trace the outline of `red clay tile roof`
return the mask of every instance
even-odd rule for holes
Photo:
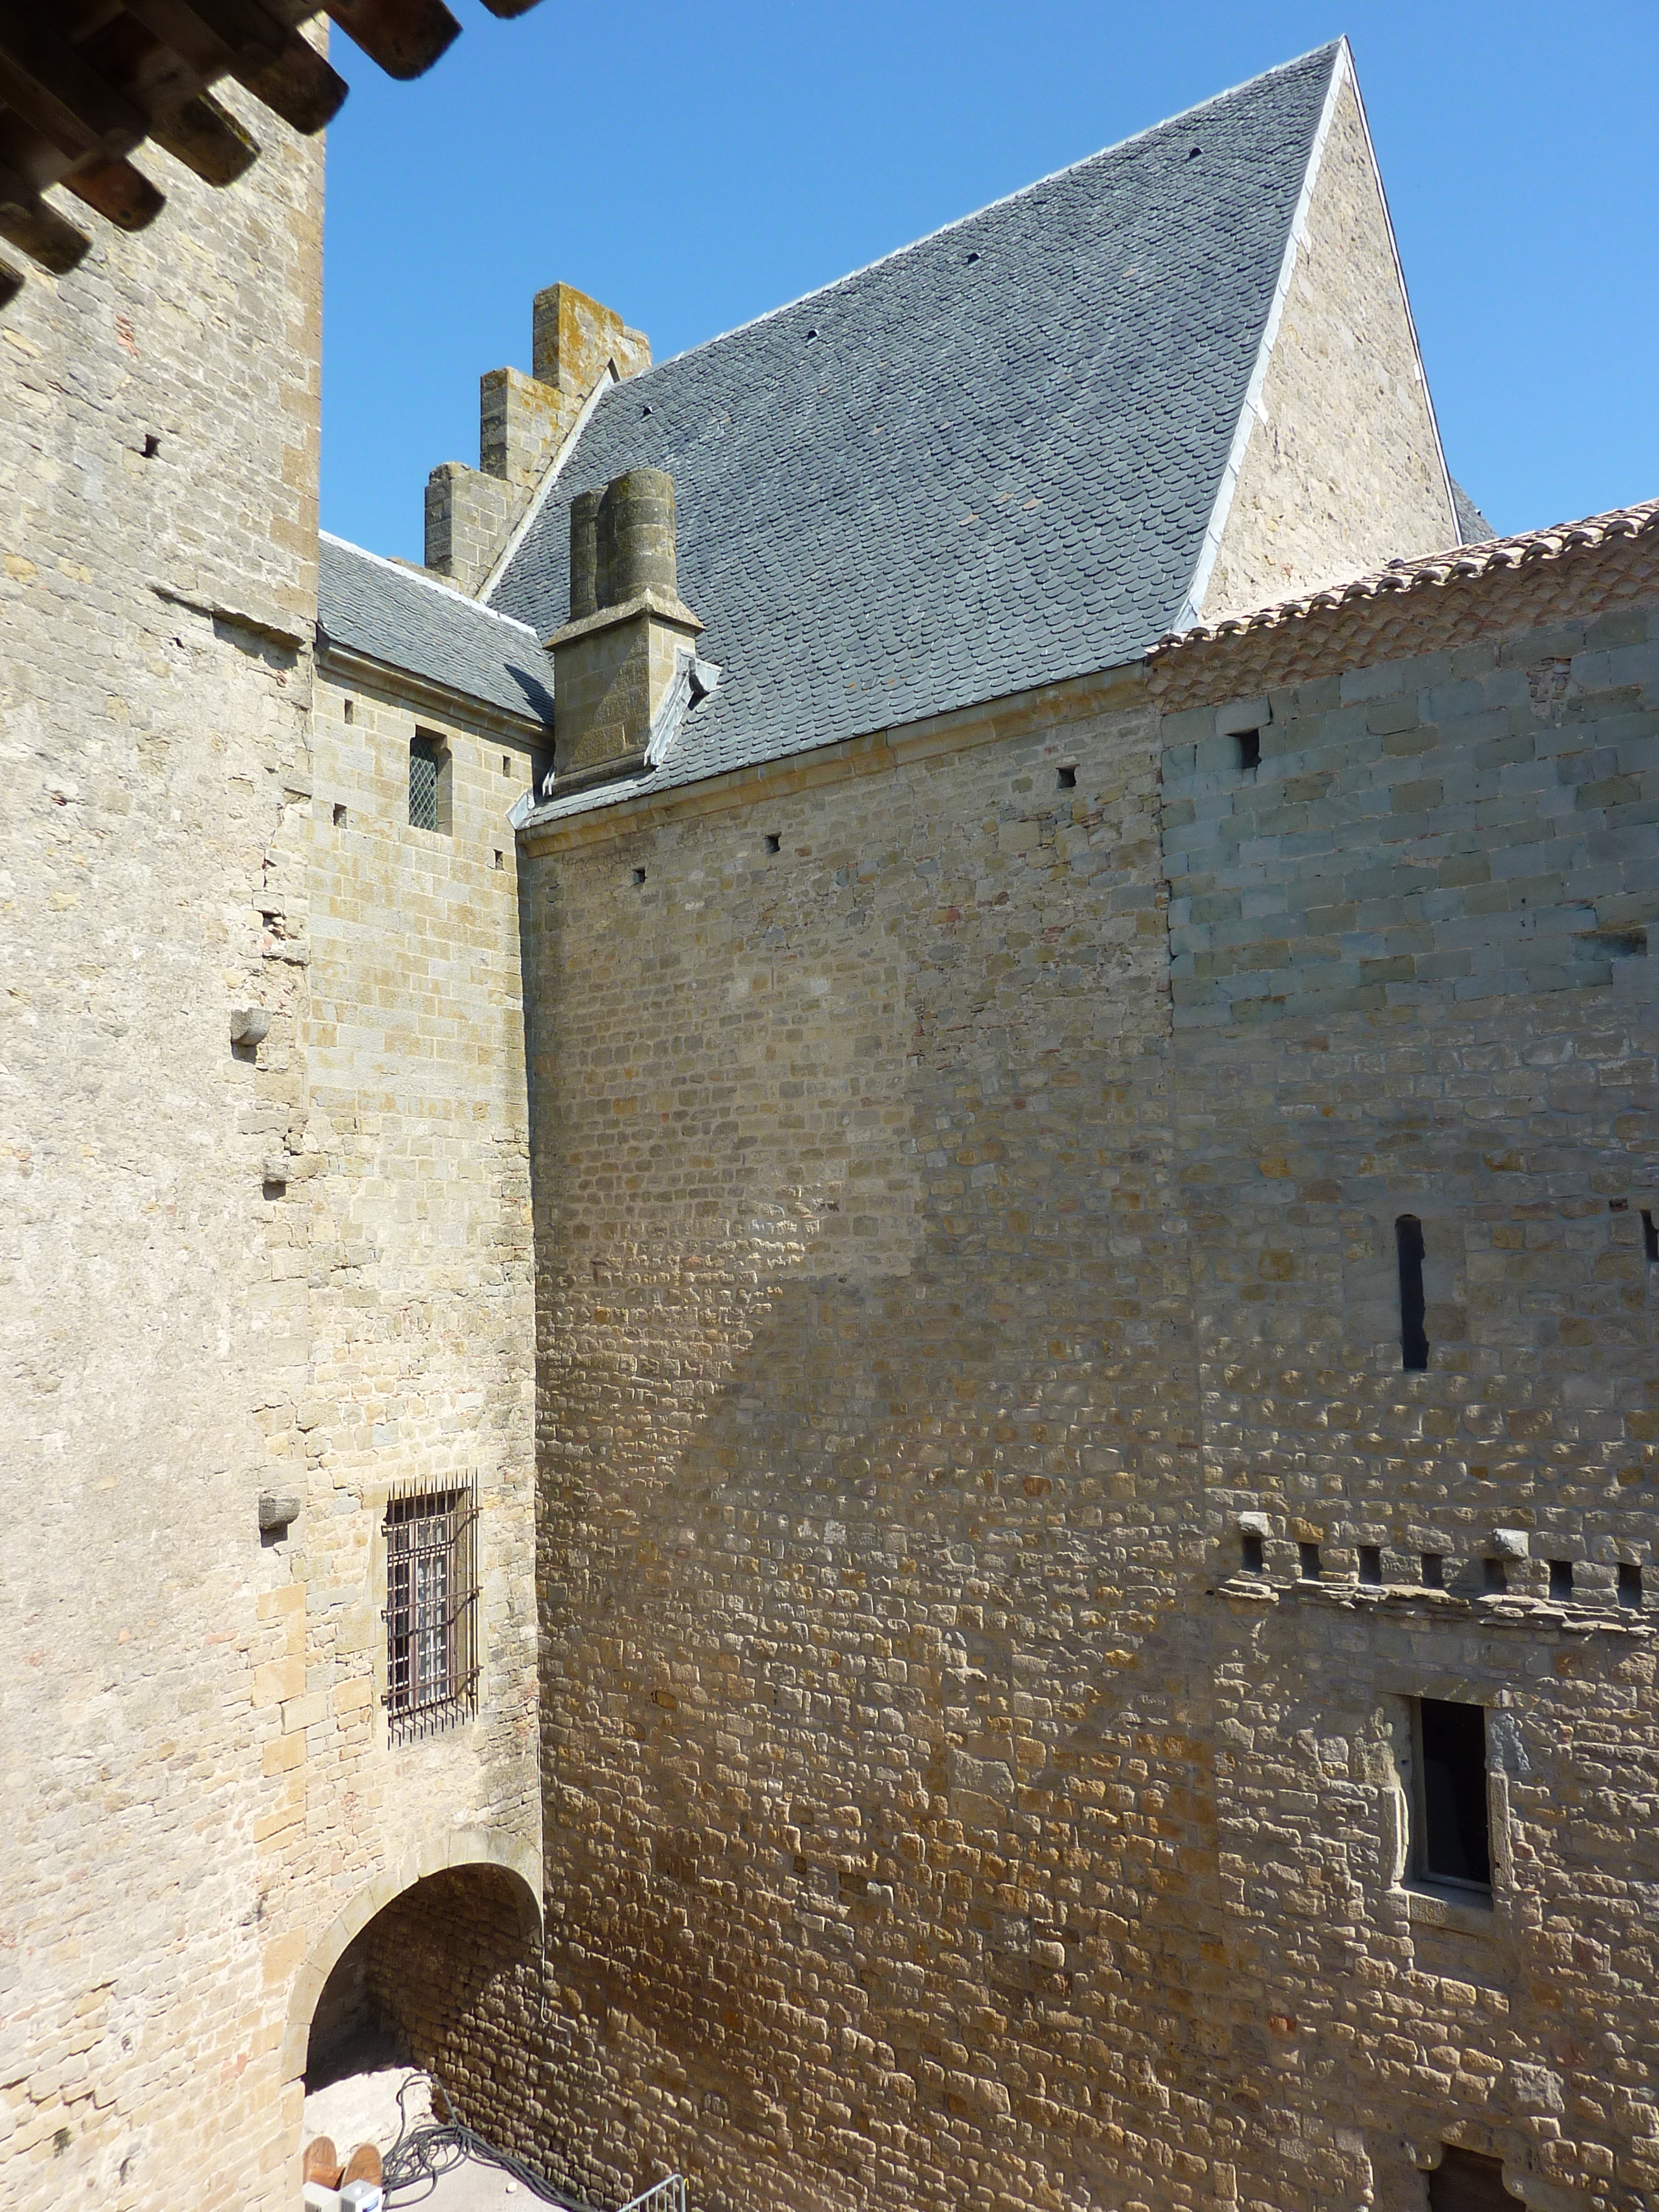
[[[1381,571],[1244,615],[1162,636],[1147,651],[1150,686],[1165,711],[1258,692],[1383,661],[1417,656],[1511,629],[1577,618],[1644,598],[1659,597],[1659,499],[1583,520],[1394,563]]]

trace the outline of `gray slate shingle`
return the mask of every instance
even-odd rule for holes
[[[793,305],[656,367],[605,395],[490,601],[546,635],[567,617],[568,502],[634,465],[665,468],[676,480],[681,594],[707,625],[699,647],[724,673],[650,783],[656,790],[1127,660],[1170,627],[1191,580],[1253,367],[1339,49],[1332,45],[1079,164]],[[568,803],[585,809],[623,795],[607,786]]]
[[[1455,479],[1451,479],[1451,490],[1461,542],[1465,544],[1479,544],[1492,541],[1498,534],[1461,484]]]
[[[319,643],[339,645],[477,698],[551,724],[551,669],[535,635],[505,614],[327,533],[322,533],[319,550]]]

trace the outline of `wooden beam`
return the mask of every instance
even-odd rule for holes
[[[425,73],[459,33],[460,25],[442,0],[328,0],[326,13],[377,64],[395,79],[409,80]]]

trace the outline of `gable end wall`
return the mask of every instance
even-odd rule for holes
[[[1350,70],[1340,84],[1261,398],[1200,613],[1209,623],[1457,542],[1458,532],[1374,159]]]

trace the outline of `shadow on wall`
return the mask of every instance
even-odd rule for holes
[[[663,2127],[648,2155],[691,2172],[702,2200],[726,2186],[707,2138],[720,2136],[781,2203],[822,2203],[824,2187],[869,2188],[878,2138],[915,2173],[934,2165],[972,2115],[997,2139],[1015,2085],[1042,2071],[1055,2121],[1043,2154],[1057,2188],[1081,2179],[1107,2203],[1128,2182],[1115,2124],[1125,2107],[1182,2138],[1210,2123],[1205,2100],[1158,2083],[1206,2084],[1227,2030],[1210,1951],[1217,1911],[1210,1754],[1191,1718],[1202,1681],[1203,1641],[1166,1563],[1193,1463],[1164,1332],[1081,1278],[1101,1261],[1079,1223],[1070,1279],[1041,1297],[1008,1291],[974,1259],[868,1285],[799,1278],[778,1285],[718,1385],[698,1393],[671,1443],[619,1386],[586,1373],[612,1417],[601,1470],[573,1442],[544,1472],[543,1549],[546,1631],[562,1668],[544,1718],[552,1881],[565,1905],[557,1966],[610,2038],[611,2081],[666,2073],[706,2118],[695,2137]],[[556,1345],[596,1347],[607,1327],[568,1297]],[[1109,1990],[1116,2050],[1066,2055]],[[690,1285],[647,1293],[698,1325]],[[957,2044],[975,2054],[946,2077],[937,2053]],[[836,2037],[844,2018],[860,2029],[850,2056]]]
[[[307,2094],[356,2073],[411,2063],[437,2074],[473,2123],[488,2130],[507,2087],[497,2079],[487,2056],[522,2008],[536,1971],[537,1950],[515,1877],[495,1867],[473,1864],[442,1871],[415,1883],[368,1923],[340,1956],[320,1994],[313,2016],[305,2075]]]

